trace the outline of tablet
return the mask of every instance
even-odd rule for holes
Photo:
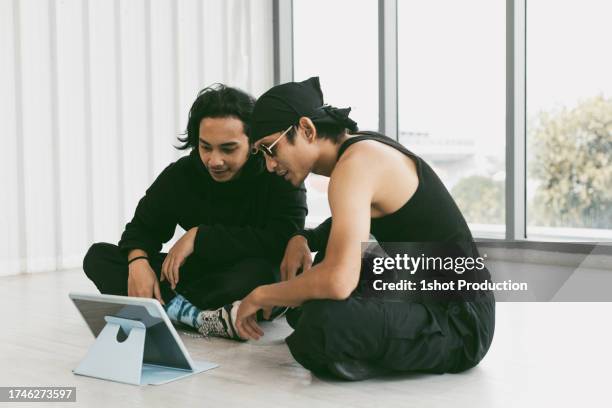
[[[142,361],[142,382],[156,384],[170,381],[182,371],[181,377],[216,367],[216,364],[205,362],[194,363],[187,350],[160,303],[156,299],[97,294],[77,293],[70,293],[69,297],[75,305],[96,339],[106,326],[110,318],[114,321],[136,321],[141,328],[143,324],[146,331]],[[122,342],[129,337],[129,328],[124,325],[118,328],[116,338],[117,344]],[[113,356],[94,356],[94,360],[106,359],[113,358]],[[108,350],[115,344],[102,349]]]

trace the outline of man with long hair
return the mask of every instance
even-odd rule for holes
[[[118,244],[100,243],[93,244],[86,255],[83,264],[84,271],[102,293],[154,298],[161,302],[172,320],[192,326],[205,335],[239,339],[231,324],[237,309],[235,302],[260,285],[279,280],[278,265],[288,238],[297,230],[303,227],[307,211],[304,185],[295,186],[266,172],[262,158],[252,155],[248,135],[250,121],[255,99],[241,90],[218,84],[201,90],[191,108],[185,138],[179,138],[183,145],[179,148],[191,150],[190,154],[171,164],[163,170],[139,202],[132,220],[127,224]],[[172,247],[167,254],[160,252],[162,245],[173,237],[177,224],[187,231]]]

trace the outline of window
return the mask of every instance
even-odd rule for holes
[[[399,139],[402,144],[428,162],[434,169],[453,196],[474,232],[479,235],[503,237],[505,226],[505,0],[434,0],[430,1],[398,1],[398,93]]]
[[[313,75],[320,75],[327,102],[340,106],[352,106],[354,116],[362,129],[395,128],[395,112],[389,111],[379,118],[379,99],[389,106],[397,105],[398,138],[401,143],[427,161],[436,171],[458,204],[476,237],[504,238],[507,234],[510,239],[612,241],[612,74],[612,55],[607,51],[612,35],[609,17],[612,13],[612,3],[598,0],[468,0],[460,2],[452,0],[411,1],[407,0],[355,1],[293,0],[294,58],[294,79],[301,80]],[[397,99],[380,86],[378,67],[382,40],[386,51],[397,57]],[[323,220],[328,214],[326,180],[311,176],[307,181],[312,219]],[[394,36],[379,38],[378,14],[382,5],[386,17],[397,16],[397,48]],[[512,141],[513,163],[506,163],[506,140]],[[506,55],[512,56],[510,72],[515,78],[507,77]],[[514,134],[506,135],[506,123],[514,126]],[[512,214],[506,214],[506,203],[512,203]],[[506,110],[507,97],[515,105]],[[513,84],[513,93],[506,95],[506,89]],[[506,27],[507,21],[514,21],[514,27]],[[506,177],[507,168],[512,170],[511,178]],[[514,224],[506,230],[506,219]],[[507,50],[507,43],[513,43],[515,48]]]
[[[612,239],[612,56],[609,52],[612,29],[608,19],[612,12],[612,3],[598,0],[563,1],[543,0],[531,1],[527,0],[527,86],[526,90],[527,120],[527,232],[529,238]]]

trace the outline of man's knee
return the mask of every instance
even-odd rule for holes
[[[340,338],[339,333],[343,332],[342,326],[346,320],[344,301],[326,300],[311,300],[301,305],[299,316],[295,325],[295,330],[286,340],[291,353],[296,360],[306,368],[315,372],[326,369],[327,364],[333,360],[334,351],[338,348],[335,344]]]
[[[314,372],[324,370],[329,359],[325,348],[326,342],[326,336],[330,335],[323,326],[323,320],[326,316],[325,305],[326,301],[322,300],[311,300],[303,304],[299,310],[299,317],[294,327],[294,331],[286,340],[289,350],[296,361],[306,368]]]
[[[100,269],[111,257],[116,256],[119,251],[118,247],[112,244],[101,242],[92,244],[88,250],[83,260],[83,269],[86,275],[92,280]]]

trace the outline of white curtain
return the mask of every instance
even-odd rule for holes
[[[184,130],[190,105],[200,89],[216,81],[239,87],[257,96],[270,87],[273,81],[272,0],[0,0],[0,133],[2,140],[0,155],[1,192],[0,211],[0,275],[63,269],[79,267],[87,247],[94,241],[117,242],[139,199],[157,174],[167,165],[185,153],[174,149],[177,135]]]

